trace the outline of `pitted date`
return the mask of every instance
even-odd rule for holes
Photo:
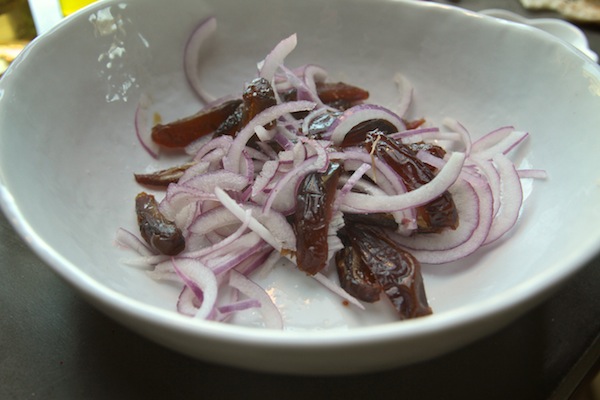
[[[188,169],[196,163],[194,162],[190,162],[184,164],[147,174],[134,174],[135,181],[139,183],[145,185],[161,187],[165,187],[172,183],[178,182],[185,172]]]
[[[391,167],[399,175],[409,191],[417,188],[431,181],[435,176],[433,170],[418,158],[415,152],[408,146],[388,136],[379,134],[369,134],[365,142],[366,149]],[[419,233],[435,233],[447,228],[454,229],[458,228],[458,213],[450,192],[446,191],[437,198],[426,204],[417,208],[417,224]]]
[[[347,240],[342,239],[345,245],[343,249],[338,251],[335,255],[335,262],[337,269],[340,285],[346,292],[360,300],[370,303],[378,301],[382,292],[382,288],[368,266],[362,262],[360,254]]]
[[[151,133],[152,140],[159,145],[170,148],[182,148],[199,138],[213,133],[237,108],[242,102],[242,100],[230,100],[219,105],[208,109],[203,110],[189,117],[166,124],[159,124],[154,126]]]
[[[182,252],[185,248],[185,240],[181,231],[173,222],[168,220],[160,211],[157,203],[153,195],[142,192],[136,196],[135,205],[138,223],[141,235],[146,242],[154,249],[163,254],[170,255],[176,255]]]
[[[409,253],[397,245],[384,229],[360,224],[350,224],[345,228],[352,247],[360,257],[362,263],[367,266],[381,287],[383,292],[394,306],[401,319],[415,318],[431,314],[432,311],[428,304],[423,283],[419,262]]]
[[[313,275],[325,268],[328,258],[328,242],[329,226],[332,216],[332,207],[341,170],[339,164],[331,163],[327,172],[323,173],[310,173],[303,180],[297,192],[297,200],[296,211],[293,217],[293,225],[297,240],[297,265],[300,270],[309,274]]]

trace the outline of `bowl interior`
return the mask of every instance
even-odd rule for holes
[[[524,181],[526,200],[518,225],[508,237],[466,259],[444,266],[424,266],[425,285],[435,315],[413,323],[434,329],[443,329],[443,315],[479,316],[523,303],[570,274],[599,248],[600,232],[596,223],[600,214],[598,181],[600,138],[596,131],[600,123],[600,73],[598,67],[565,44],[535,30],[443,6],[399,1],[322,1],[284,2],[270,0],[251,2],[183,0],[175,7],[164,1],[107,2],[85,9],[33,43],[0,82],[0,180],[4,210],[33,247],[61,274],[92,297],[100,296],[107,302],[122,300],[149,314],[173,311],[179,287],[153,281],[141,271],[120,262],[127,254],[112,244],[118,227],[135,228],[133,200],[140,187],[131,179],[134,172],[150,171],[175,164],[182,157],[170,153],[155,161],[141,148],[134,134],[134,113],[141,94],[149,95],[164,121],[195,113],[202,106],[187,86],[182,70],[182,53],[186,39],[199,20],[216,14],[219,28],[205,50],[198,69],[208,91],[218,96],[237,92],[255,75],[256,65],[279,40],[298,32],[299,45],[287,62],[291,67],[310,62],[328,68],[332,80],[342,80],[369,89],[373,102],[393,108],[398,98],[392,77],[400,71],[414,84],[415,94],[411,115],[438,126],[446,116],[458,119],[477,137],[506,124],[531,133],[528,143],[511,157],[522,167],[546,169],[549,177],[546,181]],[[271,274],[257,278],[263,285],[276,287],[276,296],[290,330],[358,327],[394,321],[393,314],[379,304],[367,315],[350,310],[302,275],[283,265]]]

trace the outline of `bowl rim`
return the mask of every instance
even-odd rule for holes
[[[421,318],[353,328],[299,331],[263,329],[195,319],[133,299],[106,286],[101,284],[82,271],[47,244],[23,217],[6,188],[0,180],[0,206],[11,224],[28,246],[57,274],[74,289],[102,309],[107,307],[131,318],[140,319],[150,323],[169,327],[183,333],[195,335],[200,334],[210,336],[221,341],[232,341],[274,348],[283,347],[344,347],[363,343],[367,340],[380,342],[408,339],[412,337],[438,333],[440,326],[449,329],[481,321],[498,313],[506,312],[556,288],[562,281],[575,273],[599,251],[597,247],[587,246],[588,251],[573,253],[568,262],[562,264],[561,268],[550,268],[526,282],[507,289],[502,296],[496,296],[485,300]]]
[[[195,320],[128,297],[94,280],[48,245],[45,241],[33,228],[23,214],[4,181],[2,171],[0,171],[0,207],[15,230],[28,246],[60,277],[92,303],[145,322],[168,327],[192,335],[208,336],[223,341],[234,341],[269,347],[344,347],[372,341],[396,341],[422,335],[439,333],[440,328],[449,329],[484,320],[489,317],[531,303],[554,288],[585,265],[600,249],[600,243],[593,238],[583,242],[580,246],[583,251],[571,254],[562,261],[560,268],[552,265],[542,273],[505,291],[502,295],[423,318],[345,329],[337,329],[306,331],[272,330],[226,324],[210,321]],[[395,2],[404,7],[444,9],[455,16],[485,19],[487,23],[509,25],[560,44],[567,52],[596,66],[596,72],[600,77],[600,67],[570,45],[559,40],[550,34],[515,22],[503,21],[452,5],[404,0],[367,0],[371,2]],[[71,15],[33,41],[9,68],[0,83],[0,89],[9,86],[12,81],[11,76],[28,54],[60,34],[64,27],[82,18],[91,10],[103,8],[109,4],[124,3],[120,1],[111,0],[106,2],[94,3]],[[144,0],[126,0],[132,3]]]

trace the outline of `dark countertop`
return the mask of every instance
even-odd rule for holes
[[[86,303],[34,255],[16,234],[4,216],[0,215],[0,399],[103,399],[142,398],[239,398],[286,399],[327,398],[364,399],[455,399],[567,399],[600,365],[600,255],[594,259],[545,302],[500,331],[458,350],[427,362],[380,373],[345,377],[301,377],[273,375],[240,370],[201,362],[173,352],[143,338],[111,320]],[[503,8],[528,16],[559,16],[550,12],[531,13],[525,11],[517,0],[441,2],[476,10],[487,8]],[[594,52],[600,53],[600,26],[583,26]]]

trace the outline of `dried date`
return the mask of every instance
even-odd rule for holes
[[[138,223],[141,235],[146,242],[153,248],[163,254],[170,255],[176,255],[182,252],[185,248],[185,240],[181,231],[173,222],[168,220],[160,211],[157,203],[153,195],[142,192],[136,196],[135,205]]]
[[[326,173],[310,173],[303,180],[297,192],[297,201],[296,210],[292,220],[297,240],[297,265],[300,270],[309,274],[314,275],[325,267],[328,259],[328,242],[329,226],[332,216],[332,207],[341,170],[340,164],[332,163]]]
[[[346,225],[346,231],[353,248],[360,257],[362,263],[367,266],[381,287],[383,292],[391,302],[402,319],[414,318],[429,315],[432,311],[428,304],[423,283],[419,262],[409,253],[400,247],[388,234],[384,229],[360,224]]]

